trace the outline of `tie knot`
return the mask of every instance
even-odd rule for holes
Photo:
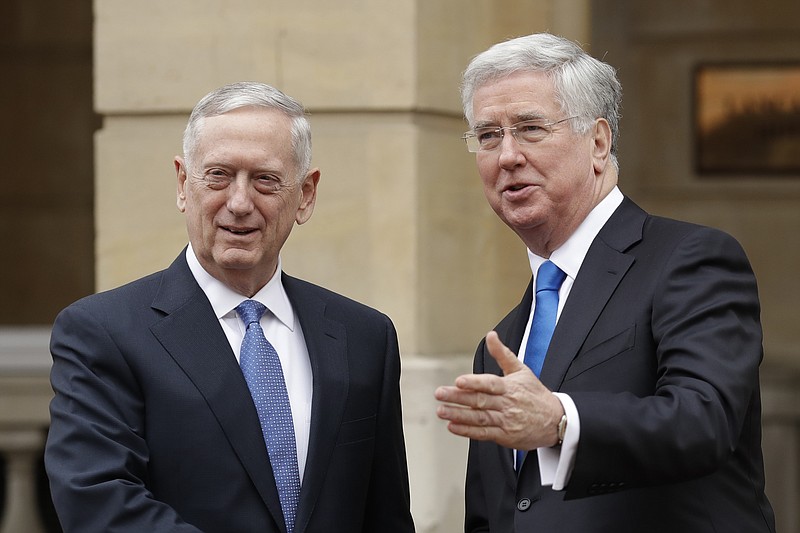
[[[566,274],[550,261],[545,261],[538,269],[536,280],[536,292],[544,290],[558,290],[566,277]]]
[[[264,305],[257,301],[253,300],[246,300],[236,307],[236,311],[243,322],[248,326],[252,323],[258,323],[266,309]]]

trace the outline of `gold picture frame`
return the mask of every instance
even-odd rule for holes
[[[701,175],[746,174],[800,175],[800,62],[786,63],[711,63],[699,65],[694,72],[694,126],[696,171]]]

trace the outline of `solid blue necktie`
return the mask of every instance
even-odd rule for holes
[[[535,286],[535,301],[534,314],[527,342],[524,363],[531,368],[536,376],[540,375],[547,350],[555,328],[559,297],[559,289],[565,278],[566,274],[550,261],[545,261],[538,269]]]
[[[288,533],[293,532],[300,491],[300,484],[296,444],[290,404],[280,361],[276,350],[266,338],[259,322],[266,308],[262,303],[252,300],[245,300],[235,309],[247,328],[240,350],[240,365],[255,404],[273,471],[286,526]]]
[[[559,289],[565,278],[566,274],[550,261],[546,261],[538,268],[535,285],[535,301],[534,314],[526,346],[524,363],[529,366],[537,377],[540,375],[548,348],[555,328],[559,298]],[[522,450],[517,450],[517,468],[519,471],[526,452]]]

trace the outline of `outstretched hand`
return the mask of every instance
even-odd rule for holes
[[[458,376],[453,386],[441,386],[436,389],[435,398],[444,403],[437,408],[437,415],[448,422],[448,428],[453,434],[479,440],[488,440],[509,448],[528,450],[556,445],[558,441],[557,426],[564,412],[561,403],[511,350],[501,342],[496,332],[492,331],[486,335],[486,347],[503,372],[503,376],[488,374],[473,374]]]

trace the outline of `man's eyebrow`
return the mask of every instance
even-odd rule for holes
[[[529,121],[534,120],[544,120],[545,118],[541,113],[537,112],[530,112],[526,113],[520,114],[515,117],[515,122]]]
[[[477,122],[473,125],[472,129],[475,130],[483,128],[493,128],[498,127],[496,123],[489,121],[479,121],[481,122]]]
[[[514,123],[535,120],[545,120],[545,117],[541,113],[537,112],[527,112],[516,115],[514,118]],[[478,121],[473,125],[473,130],[484,128],[499,128],[500,126],[496,122],[490,121]]]

